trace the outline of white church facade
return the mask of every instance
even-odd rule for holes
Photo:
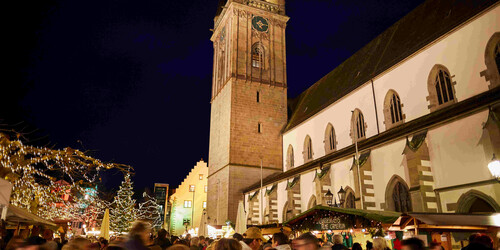
[[[329,190],[336,196],[340,189],[347,191],[343,207],[371,210],[385,210],[403,212],[459,213],[500,212],[500,183],[493,177],[487,167],[494,155],[500,157],[500,82],[499,69],[500,37],[500,4],[494,1],[477,4],[454,1],[441,1],[449,4],[448,9],[435,6],[438,11],[428,16],[422,14],[440,2],[429,0],[399,21],[307,90],[288,105],[292,112],[282,132],[282,171],[263,179],[263,189],[259,181],[242,190],[249,224],[267,224],[285,221],[317,204],[325,204],[325,195]],[[431,20],[436,27],[424,27]],[[418,42],[408,40],[419,38],[425,39]],[[422,35],[417,33],[423,30],[429,31]]]

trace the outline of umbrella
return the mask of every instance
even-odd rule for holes
[[[207,234],[207,219],[206,210],[203,210],[203,213],[200,221],[200,225],[198,231],[198,236],[206,236]]]
[[[108,240],[109,240],[109,209],[106,209],[103,218],[101,225],[100,233],[100,237],[102,237]]]
[[[235,231],[237,232],[235,233],[243,234],[245,233],[247,228],[244,208],[243,201],[239,201],[237,213]]]

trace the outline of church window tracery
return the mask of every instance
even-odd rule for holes
[[[304,153],[304,162],[307,162],[313,159],[312,141],[309,135],[307,136],[306,137],[304,143],[304,150],[303,155]]]
[[[384,112],[386,129],[389,129],[395,126],[402,124],[404,121],[405,116],[403,113],[402,109],[403,105],[398,94],[393,90],[389,90],[387,94],[386,95],[384,103]]]
[[[457,102],[454,87],[455,83],[451,79],[452,77],[447,68],[442,65],[435,65],[431,71],[428,81],[428,87],[429,95],[427,98],[430,103],[429,107],[432,112],[440,108],[444,107]]]
[[[324,140],[325,146],[325,153],[329,153],[335,150],[336,144],[336,137],[334,128],[330,122],[327,126],[325,133],[325,142]]]
[[[289,145],[287,152],[287,160],[286,164],[287,168],[285,171],[290,169],[294,167],[294,154],[292,145]]]
[[[356,108],[353,112],[352,116],[351,125],[351,136],[353,140],[353,142],[361,140],[366,138],[366,125],[364,120],[364,116],[360,110]]]
[[[264,66],[264,50],[262,45],[260,42],[256,42],[258,43],[253,44],[251,51],[252,51],[252,67],[259,68],[263,68]]]

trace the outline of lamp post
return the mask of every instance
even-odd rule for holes
[[[333,196],[333,195],[330,190],[329,188],[327,192],[325,195],[325,199],[326,203],[328,206],[332,206]]]
[[[337,192],[339,200],[340,206],[344,206],[343,205],[345,201],[345,198],[346,192],[342,187],[342,185],[340,189],[338,192]]]
[[[488,168],[493,177],[499,182],[500,182],[500,162],[496,157],[494,153],[491,161],[488,165]]]

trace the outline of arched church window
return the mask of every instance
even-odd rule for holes
[[[354,196],[352,192],[349,192],[347,196],[346,195],[345,204],[345,208],[355,208],[355,200]]]
[[[366,126],[362,112],[358,109],[355,109],[353,112],[351,122],[351,136],[353,140],[353,142],[361,140],[366,138]]]
[[[324,139],[325,147],[325,153],[329,153],[335,150],[336,144],[335,131],[331,123],[330,122],[327,126],[325,133],[325,141]]]
[[[429,95],[428,99],[430,102],[429,108],[433,111],[443,107],[447,106],[456,102],[456,97],[454,88],[455,82],[452,82],[451,75],[448,70],[444,66],[440,65],[436,65],[431,71],[428,82],[428,87]]]
[[[252,54],[252,67],[259,68],[263,68],[264,66],[264,49],[261,43],[259,42],[258,42],[254,44],[253,45],[251,50]]]
[[[307,136],[306,137],[304,143],[304,150],[303,155],[304,153],[304,162],[307,162],[313,159],[312,141],[309,135]]]
[[[290,169],[294,167],[294,154],[292,145],[289,145],[287,152],[287,158],[286,167],[287,167],[285,171]]]
[[[399,95],[393,90],[389,90],[387,94],[386,95],[384,103],[384,110],[385,122],[386,129],[392,128],[393,127],[399,125],[404,122],[405,117],[402,110],[402,104]]]
[[[500,86],[500,32],[495,32],[490,38],[486,46],[485,53],[485,59],[486,69],[480,73],[485,79],[489,84],[489,89],[492,89],[496,87]]]
[[[394,210],[397,212],[408,212],[412,211],[411,205],[411,201],[409,193],[409,191],[406,186],[401,183],[402,182],[397,182],[394,187],[392,197],[394,204]]]

